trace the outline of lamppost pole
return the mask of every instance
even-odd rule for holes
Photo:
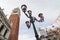
[[[30,22],[28,21],[25,22],[28,28],[30,28],[31,24],[33,25],[33,29],[35,34],[36,40],[40,40],[39,35],[38,34],[34,23],[35,21],[42,22],[44,21],[44,18],[42,13],[41,13],[37,16],[40,17],[40,20],[38,20],[34,17],[32,15],[32,11],[30,10],[27,11],[27,7],[25,4],[21,6],[21,8],[24,13],[30,20]],[[28,13],[30,15],[27,15],[26,10]]]
[[[39,36],[36,30],[34,23],[32,23],[35,35],[36,39],[37,40],[39,40]]]

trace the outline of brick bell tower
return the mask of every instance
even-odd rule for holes
[[[14,8],[11,15],[10,14],[9,21],[11,25],[11,30],[9,38],[9,40],[18,40],[18,34],[19,28],[19,24],[20,16],[19,18],[20,14],[20,9],[18,8]]]

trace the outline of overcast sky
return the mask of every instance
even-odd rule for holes
[[[36,26],[36,28],[40,28],[38,27],[43,28],[49,27],[53,24],[55,24],[56,20],[56,19],[60,13],[60,0],[0,0],[0,7],[5,9],[4,10],[5,16],[6,14],[8,19],[11,13],[14,8],[19,7],[20,9],[21,10],[21,8],[20,8],[22,4],[26,4],[28,8],[26,9],[28,10],[32,10],[32,15],[39,19],[38,16],[39,13],[43,13],[45,18],[45,21],[43,23],[39,22],[41,23],[35,22]],[[32,26],[31,27],[28,31],[28,29],[25,24],[25,21],[30,20],[24,15],[25,14],[21,11],[20,15],[21,14],[20,20],[19,33],[19,38],[17,39],[22,40],[35,40],[34,34]]]

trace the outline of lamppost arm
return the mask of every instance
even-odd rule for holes
[[[29,17],[25,12],[24,14],[29,18]]]
[[[34,19],[39,22],[43,22],[44,20],[44,18],[39,20],[36,18]]]

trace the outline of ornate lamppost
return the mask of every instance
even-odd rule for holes
[[[40,40],[39,35],[38,34],[34,23],[35,21],[42,22],[44,21],[44,16],[43,16],[43,13],[39,13],[38,17],[40,18],[40,20],[37,20],[35,17],[32,16],[32,11],[30,10],[27,11],[27,6],[24,4],[21,6],[21,8],[25,15],[30,19],[30,21],[27,21],[25,22],[28,28],[30,28],[31,24],[33,25],[33,29],[35,34],[36,40]],[[26,13],[26,11],[28,12]],[[28,13],[28,14],[27,13]]]

